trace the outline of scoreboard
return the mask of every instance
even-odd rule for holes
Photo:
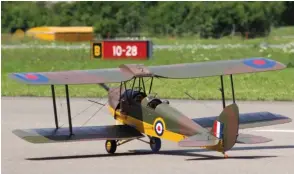
[[[152,55],[152,42],[147,40],[117,40],[105,40],[101,41],[95,41],[91,42],[91,58],[98,59],[130,59],[145,60],[149,59]]]

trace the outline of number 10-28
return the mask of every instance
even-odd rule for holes
[[[127,46],[126,49],[126,54],[124,54],[128,57],[133,56],[137,56],[138,52],[137,51],[137,46]],[[123,52],[123,50],[121,46],[114,46],[112,47],[113,49],[113,56],[121,56]]]

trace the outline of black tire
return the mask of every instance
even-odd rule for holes
[[[161,140],[159,138],[155,137],[151,137],[150,140],[150,147],[153,153],[155,153],[159,151],[161,147]]]
[[[110,154],[114,154],[117,148],[117,144],[115,140],[107,140],[105,143],[105,147],[106,151]]]

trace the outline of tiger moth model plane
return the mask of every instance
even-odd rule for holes
[[[215,61],[211,62],[181,64],[158,66],[151,66],[147,67],[143,65],[126,64],[122,65],[118,68],[106,69],[83,70],[52,72],[11,73],[9,76],[23,83],[37,85],[51,85],[55,123],[56,128],[27,129],[23,130],[14,130],[13,133],[19,137],[31,143],[41,143],[66,142],[92,140],[106,140],[105,146],[107,153],[115,153],[117,146],[136,139],[140,140],[149,144],[153,152],[158,152],[161,147],[161,139],[164,139],[176,142],[183,147],[200,147],[221,152],[227,157],[225,152],[229,150],[237,143],[249,144],[264,143],[272,140],[264,137],[239,133],[239,129],[259,127],[287,123],[293,121],[289,118],[281,115],[268,112],[245,113],[240,114],[235,100],[233,80],[232,74],[250,73],[284,69],[285,65],[276,61],[264,58],[248,58],[250,59]],[[220,76],[223,110],[219,116],[191,119],[170,105],[168,101],[164,101],[150,93],[152,88],[153,78],[185,79],[192,78],[207,77],[210,76]],[[74,84],[98,84],[108,92],[108,102],[110,112],[114,119],[122,123],[121,125],[72,127],[69,93],[68,86]],[[54,85],[65,85],[68,113],[69,128],[59,128],[56,106]],[[223,79],[224,75],[230,75],[233,100],[232,104],[226,106],[225,101]],[[120,87],[109,88],[105,83],[120,83]],[[151,79],[150,86],[145,86],[145,82],[146,78]],[[150,141],[148,142],[141,139],[144,135],[148,136]],[[126,82],[132,82],[132,87],[127,88]],[[136,88],[134,84],[138,84]]]

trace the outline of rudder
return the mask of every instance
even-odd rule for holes
[[[224,109],[218,118],[215,120],[211,130],[212,134],[219,139],[221,144],[217,146],[221,149],[217,149],[224,152],[232,148],[236,142],[238,136],[239,124],[239,110],[237,104],[234,103],[230,105],[224,108]]]

